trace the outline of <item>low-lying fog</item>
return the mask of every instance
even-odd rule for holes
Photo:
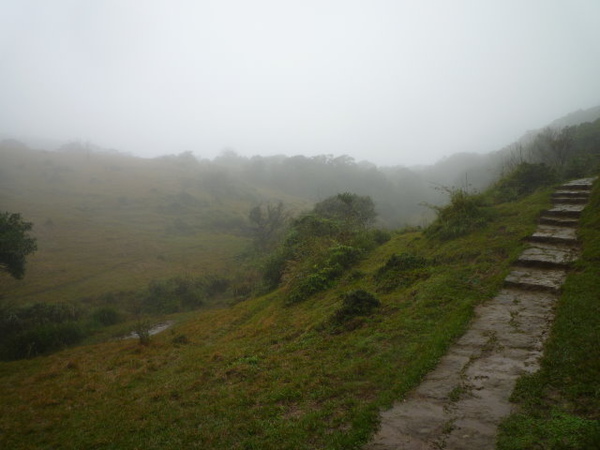
[[[418,2],[329,0],[288,2],[274,0],[162,1],[108,0],[100,2],[22,0],[0,3],[0,136],[24,140],[45,139],[58,144],[77,139],[147,157],[188,151],[210,159],[229,147],[244,156],[342,154],[381,165],[429,164],[457,152],[489,152],[510,143],[529,129],[542,127],[556,117],[600,103],[600,30],[596,20],[600,15],[600,2],[593,0],[550,2],[544,0],[491,2],[428,0]]]

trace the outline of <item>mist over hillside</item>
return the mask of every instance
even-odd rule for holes
[[[18,141],[5,139],[0,145],[0,201],[4,210],[19,212],[34,224],[34,232],[40,243],[40,250],[31,260],[27,284],[7,280],[12,293],[25,299],[41,293],[54,297],[77,291],[78,282],[90,287],[91,293],[110,290],[111,279],[120,279],[115,285],[136,288],[155,278],[182,273],[215,273],[235,264],[236,257],[250,247],[254,230],[248,215],[253,208],[281,203],[290,217],[296,217],[324,199],[346,192],[372,198],[377,216],[376,226],[390,230],[411,226],[424,227],[435,217],[435,207],[447,203],[449,190],[460,189],[470,193],[481,191],[522,162],[560,164],[569,159],[569,164],[560,169],[575,177],[595,168],[594,149],[598,142],[599,121],[559,129],[545,128],[490,154],[457,153],[429,166],[411,167],[400,166],[380,167],[365,161],[357,162],[348,155],[292,156],[242,156],[229,149],[212,160],[199,158],[190,152],[147,159],[81,142],[64,144],[54,151],[33,149]],[[595,117],[600,109],[569,115],[567,119]],[[565,147],[556,147],[551,143],[563,139]]]
[[[125,448],[138,448],[140,442],[170,442],[160,446],[184,448],[189,441],[211,448],[278,447],[284,435],[284,448],[354,448],[373,434],[379,409],[418,383],[470,321],[474,307],[497,292],[514,257],[519,254],[541,210],[548,207],[552,186],[562,180],[592,176],[600,171],[600,121],[545,129],[488,155],[457,153],[425,168],[381,167],[346,156],[243,156],[228,150],[213,159],[198,159],[191,151],[149,159],[104,149],[89,143],[73,142],[52,151],[34,149],[13,139],[0,142],[0,197],[3,245],[17,222],[37,241],[37,252],[27,256],[25,272],[0,273],[0,365],[3,390],[2,439],[29,449],[32,439],[43,447],[60,447],[76,429],[79,446],[111,441]],[[32,414],[46,422],[60,419],[51,432],[22,434],[23,427],[38,425]],[[117,410],[129,428],[122,438],[105,432],[114,429]],[[51,400],[38,409],[40,384]],[[71,413],[85,409],[84,428]],[[146,437],[149,416],[157,433]],[[198,428],[197,416],[213,421]],[[165,413],[172,417],[172,427],[164,427]],[[172,327],[155,337],[150,333]],[[67,414],[75,423],[61,420]]]

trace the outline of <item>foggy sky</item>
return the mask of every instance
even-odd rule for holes
[[[442,157],[461,151],[489,152],[511,143],[528,130],[538,128],[565,114],[600,104],[600,2],[596,0],[412,0],[188,0],[0,0],[0,137],[41,138],[60,141],[81,140],[147,157],[192,150],[198,156],[212,158],[228,147],[243,155],[345,154],[382,165],[408,165],[434,162]]]

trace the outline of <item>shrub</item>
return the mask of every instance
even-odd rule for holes
[[[165,280],[154,280],[149,283],[147,290],[142,300],[142,311],[155,314],[165,314],[196,309],[204,305],[206,300],[224,292],[229,286],[229,280],[223,278],[207,276],[203,278],[180,277],[176,277]]]
[[[429,264],[427,259],[410,253],[401,253],[400,255],[394,254],[387,261],[377,272],[377,277],[391,271],[402,272],[425,267]]]
[[[388,242],[391,238],[391,234],[389,231],[378,229],[374,229],[376,230],[372,230],[372,237],[376,245],[382,245]]]
[[[81,341],[86,335],[78,323],[74,322],[68,322],[64,323],[39,325],[12,336],[5,345],[4,352],[5,359],[16,359],[29,358],[61,349],[69,345],[75,344]]]
[[[262,267],[263,273],[263,282],[267,291],[277,288],[281,282],[284,274],[287,262],[290,257],[290,252],[285,251],[285,249],[280,249],[269,256],[264,262]]]
[[[146,319],[137,319],[134,329],[134,333],[138,336],[140,344],[146,346],[150,344],[151,331],[154,325],[150,320]]]
[[[49,304],[45,303],[37,303],[32,305],[18,307],[7,305],[0,312],[0,354],[3,359],[18,359],[32,357],[60,349],[79,342],[85,337],[85,333],[79,322],[82,316],[81,310],[73,305],[66,303]]]
[[[344,272],[348,268],[358,261],[363,254],[361,249],[346,245],[337,244],[328,249],[325,255],[325,260],[320,264],[315,265],[311,273],[296,277],[297,281],[292,284],[291,291],[288,300],[288,304],[300,302],[304,300],[316,293],[330,288],[334,283]]]
[[[437,206],[430,206],[437,213],[437,218],[429,227],[425,229],[425,235],[431,238],[437,238],[441,240],[448,240],[465,235],[475,230],[483,227],[490,219],[490,213],[484,207],[483,198],[478,195],[470,194],[464,189],[446,189],[450,196],[450,204],[441,207]]]
[[[107,306],[99,309],[92,314],[92,320],[99,324],[103,326],[108,326],[116,324],[120,321],[120,315],[118,311],[113,307]]]
[[[374,296],[368,292],[363,290],[354,290],[342,295],[343,302],[341,307],[333,314],[331,321],[334,323],[340,324],[358,316],[365,316],[371,314],[373,310],[381,305],[380,301]]]
[[[537,164],[522,162],[510,173],[499,181],[493,190],[498,201],[513,201],[523,197],[532,193],[541,187],[550,186],[558,181],[558,177],[555,170],[544,164]]]

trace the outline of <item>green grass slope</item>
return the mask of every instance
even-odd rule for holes
[[[550,204],[548,189],[519,201],[494,206],[490,223],[466,236],[445,242],[427,238],[420,232],[397,234],[343,276],[335,287],[288,307],[282,290],[223,309],[188,313],[171,329],[153,337],[150,346],[141,346],[134,340],[117,341],[74,348],[36,359],[0,363],[0,448],[132,448],[271,449],[356,448],[365,443],[376,428],[379,409],[400,398],[432,368],[454,339],[467,328],[474,306],[491,298],[499,289],[511,263],[521,253],[522,239],[534,230],[538,213]],[[358,316],[337,324],[333,319],[342,304],[342,295],[359,288],[375,295],[382,304],[369,315]],[[397,273],[398,277],[386,278],[383,268],[393,257],[421,262],[415,268]]]
[[[33,234],[38,240],[38,251],[28,259],[26,278],[19,282],[0,272],[0,294],[18,303],[70,301],[107,292],[143,288],[150,280],[168,278],[175,275],[223,273],[231,269],[235,258],[249,243],[246,218],[251,207],[270,194],[241,185],[216,168],[184,155],[148,160],[121,154],[77,151],[51,152],[33,150],[4,143],[0,148],[0,207],[2,211],[20,212],[25,220],[34,223]]]

